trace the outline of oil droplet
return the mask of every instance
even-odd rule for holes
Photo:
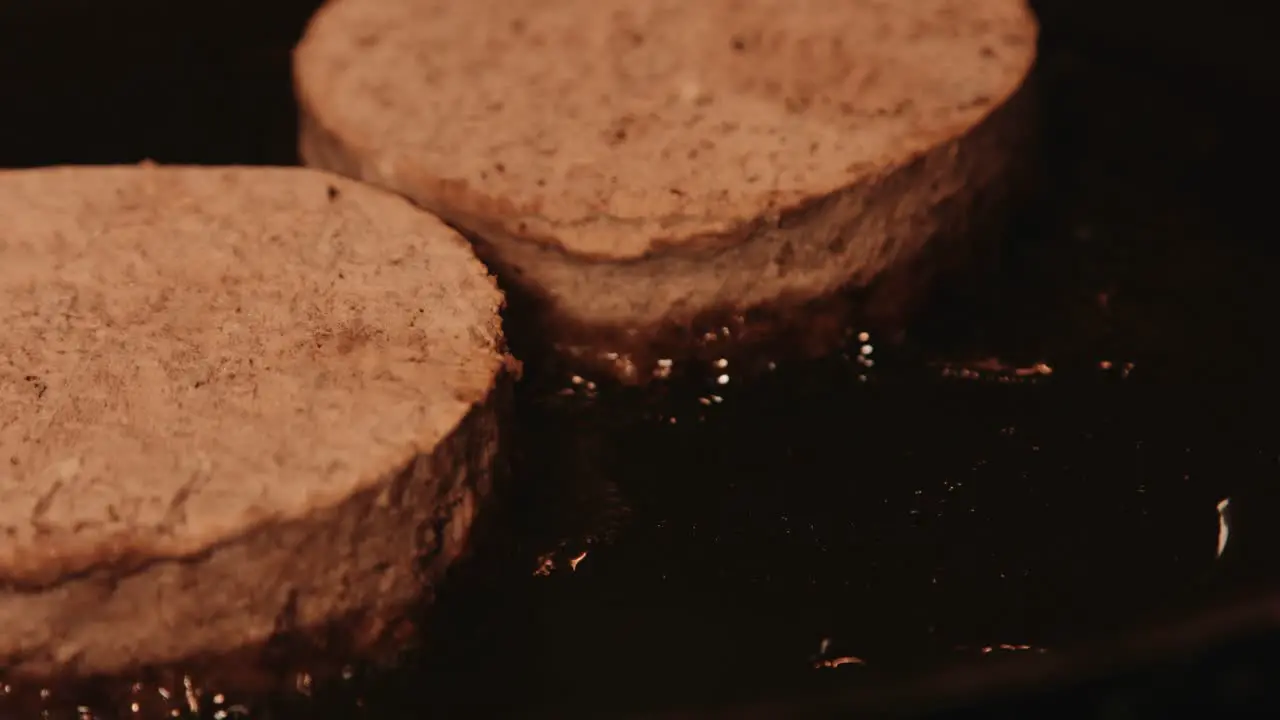
[[[814,668],[834,668],[849,664],[858,665],[862,665],[866,664],[863,660],[854,656],[843,656],[834,658],[815,661]]]
[[[990,654],[994,652],[1033,652],[1037,654],[1043,654],[1048,651],[1044,648],[1039,648],[1026,644],[1018,644],[1003,643],[999,644],[981,647],[977,649],[982,655]],[[956,648],[960,650],[965,648]]]
[[[194,714],[199,712],[198,691],[195,689],[190,676],[184,675],[183,681],[185,696],[189,710]]]
[[[820,642],[818,651],[811,659],[812,667],[816,669],[827,668],[834,668],[846,665],[864,665],[865,661],[858,657],[851,655],[827,656],[831,649],[831,638],[823,638]]]
[[[295,689],[301,694],[308,697],[312,694],[313,680],[309,673],[305,672],[301,672],[296,675],[295,682]]]
[[[672,360],[667,358],[657,360],[653,373],[654,378],[663,379],[671,376],[674,364]]]
[[[548,553],[539,558],[539,563],[533,574],[536,576],[549,576],[555,567],[553,553]]]
[[[1216,559],[1221,557],[1228,543],[1230,531],[1230,515],[1229,511],[1230,503],[1230,498],[1225,498],[1218,502],[1216,506],[1218,517],[1218,530],[1216,554]]]

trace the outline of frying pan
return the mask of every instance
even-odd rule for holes
[[[742,383],[693,368],[648,391],[606,386],[536,361],[518,392],[516,477],[468,560],[421,621],[428,642],[396,671],[257,700],[255,718],[532,717],[684,717],[975,716],[1166,717],[1179,706],[1225,714],[1276,706],[1265,676],[1280,665],[1280,523],[1280,440],[1275,420],[1272,252],[1265,147],[1276,117],[1254,73],[1262,50],[1242,12],[1189,23],[1181,8],[1130,0],[1109,5],[1044,0],[1040,81],[1045,193],[1000,243],[998,268],[942,287],[900,344],[855,338],[844,353]],[[289,50],[316,2],[174,4],[137,0],[112,4],[50,0],[0,8],[0,166],[76,162],[294,163],[295,120],[288,75]],[[209,687],[198,715],[226,712]]]

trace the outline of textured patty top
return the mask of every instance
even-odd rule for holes
[[[315,17],[295,56],[298,93],[309,116],[371,167],[372,178],[447,216],[461,214],[495,219],[512,232],[553,242],[573,253],[620,258],[639,257],[660,244],[678,243],[867,179],[968,130],[1019,87],[1034,60],[1037,27],[1023,0],[653,0],[546,0],[530,3],[507,0],[333,0]]]
[[[73,168],[0,172],[0,427],[0,580],[41,584],[97,565],[191,554],[253,527],[336,505],[433,447],[489,392],[500,364],[499,291],[463,239],[433,218],[394,196],[316,171],[293,169]]]

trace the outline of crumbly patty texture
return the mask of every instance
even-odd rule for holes
[[[628,259],[730,232],[744,222],[860,182],[964,133],[1017,90],[1034,60],[1037,26],[1024,0],[662,0],[638,4],[616,0],[549,0],[528,4],[509,0],[333,0],[315,16],[295,57],[298,95],[311,120],[368,166],[358,174],[411,197],[446,218],[476,217],[502,224],[501,230],[587,257]]]
[[[435,219],[398,198],[318,171],[291,169],[121,167],[0,171],[0,458],[0,581],[41,585],[101,566],[189,556],[262,526],[334,508],[430,450],[488,395],[501,365],[500,292],[464,240]]]

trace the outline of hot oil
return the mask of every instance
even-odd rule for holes
[[[1143,383],[1137,362],[1100,360],[1087,367],[1057,369],[1046,361],[1010,366],[988,359],[944,364],[899,358],[873,348],[874,367],[859,360],[873,339],[823,366],[778,367],[775,376],[738,389],[728,367],[700,375],[661,398],[611,396],[598,385],[575,408],[556,407],[537,427],[572,427],[575,441],[590,447],[596,433],[608,437],[611,451],[585,450],[601,460],[587,475],[571,461],[550,471],[615,504],[605,542],[572,544],[538,568],[548,585],[539,624],[548,629],[530,644],[542,670],[574,677],[576,698],[613,705],[687,701],[727,695],[782,694],[904,675],[938,665],[1010,655],[1041,656],[1214,597],[1238,578],[1230,548],[1247,541],[1242,530],[1231,536],[1219,507],[1239,492],[1259,503],[1275,470],[1276,442],[1216,425],[1188,395],[1169,396],[1167,387]]]

